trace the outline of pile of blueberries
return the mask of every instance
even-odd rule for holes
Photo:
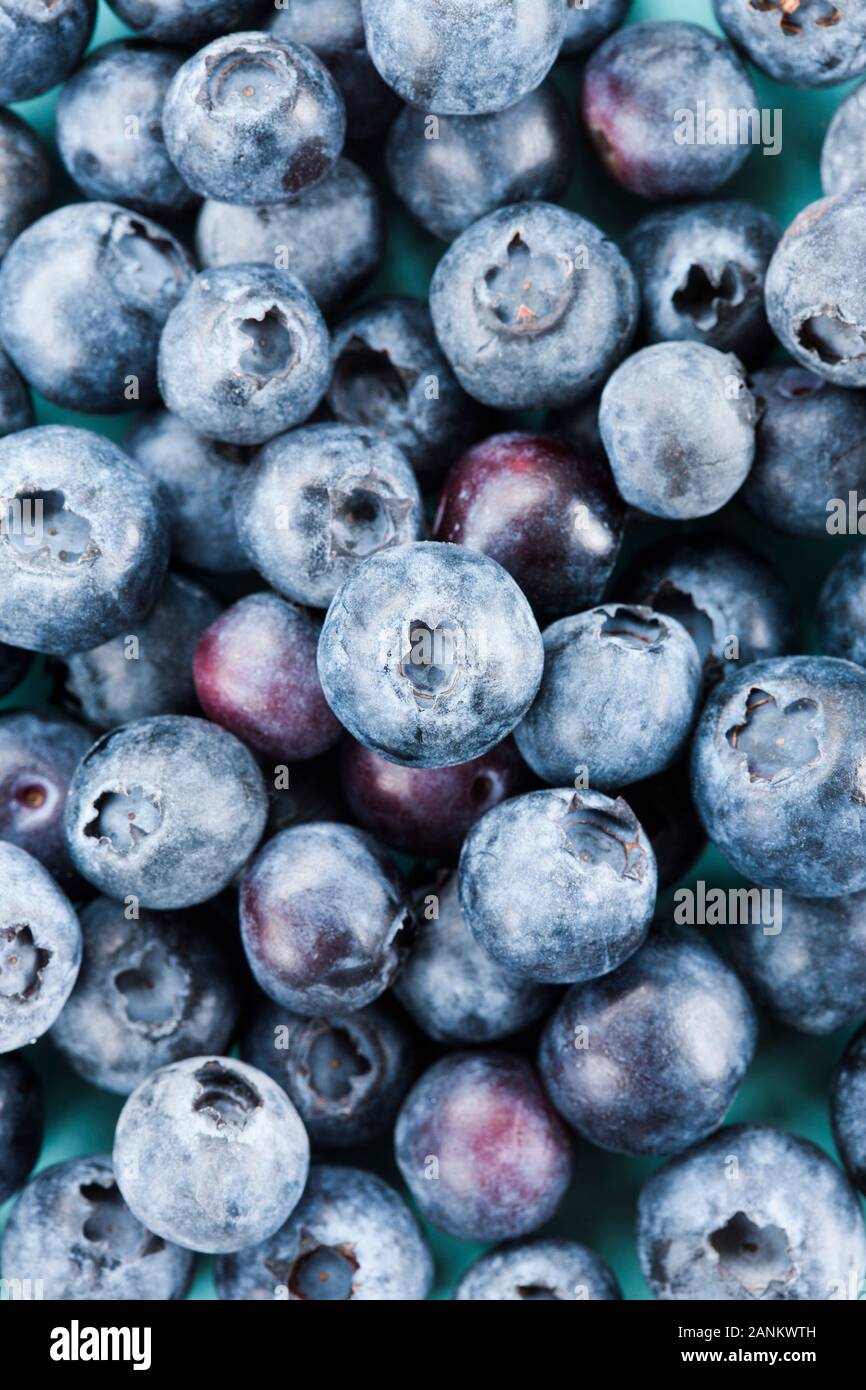
[[[30,99],[57,84],[56,149],[81,198],[52,210],[52,159],[19,115],[0,110],[0,696],[47,677],[51,703],[0,715],[0,1202],[15,1194],[0,1249],[3,1286],[50,1299],[182,1299],[197,1252],[213,1254],[220,1299],[417,1300],[430,1296],[434,1263],[420,1223],[489,1247],[459,1281],[458,1300],[618,1300],[617,1277],[590,1247],[542,1232],[574,1182],[577,1143],[660,1160],[637,1204],[637,1253],[659,1299],[777,1300],[859,1298],[866,1272],[866,1029],[846,1049],[830,1104],[842,1167],[811,1143],[765,1124],[720,1128],[754,1055],[759,1006],[803,1033],[824,1034],[866,1018],[866,549],[846,547],[818,599],[819,654],[799,655],[799,612],[788,586],[760,553],[694,524],[737,498],[759,525],[792,538],[826,537],[832,500],[866,497],[866,83],[845,99],[827,133],[821,169],[826,194],[782,232],[764,211],[714,196],[750,154],[748,143],[679,139],[681,111],[755,109],[746,59],[783,82],[817,88],[866,74],[866,5],[787,0],[714,0],[728,42],[689,22],[626,23],[626,0],[112,0],[135,37],[89,53],[96,0],[0,0],[0,103]],[[25,1049],[43,1034],[87,1083],[125,1098],[112,1150],[31,1173],[42,1145],[42,1094]],[[656,920],[658,895],[690,873],[709,839],[748,883],[782,895],[782,931],[746,921],[718,953],[697,930]],[[580,153],[573,111],[549,75],[559,57],[582,73],[583,173],[656,203],[619,247],[562,199]],[[356,299],[381,267],[395,199],[444,247],[426,299]],[[31,390],[64,412],[130,414],[122,445],[76,424],[35,425]],[[368,1168],[381,1145],[393,1143],[403,1194]],[[674,526],[619,565],[621,546],[657,518]]]

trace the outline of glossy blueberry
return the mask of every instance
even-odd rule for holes
[[[836,1146],[851,1179],[861,1192],[866,1191],[866,1124],[864,1120],[864,1102],[866,1098],[866,1029],[862,1028],[850,1041],[843,1056],[831,1095],[831,1115]]]
[[[31,0],[2,0],[0,7],[0,105],[41,95],[67,76],[77,64],[90,39],[96,15],[96,0],[56,0],[52,4],[36,3]]]
[[[6,353],[0,347],[0,437],[30,428],[35,422],[34,406],[28,388],[22,377]]]
[[[0,1053],[11,1052],[30,1043],[48,1031],[63,1007],[75,983],[81,961],[81,935],[78,920],[68,899],[41,864],[25,851],[6,841],[0,841]]]
[[[160,1236],[186,1248],[211,1253],[231,1252],[266,1239],[282,1225],[301,1198],[309,1168],[309,1141],[298,1114],[281,1087],[261,1071],[233,1058],[199,1055],[164,1066],[140,1084],[125,1103],[117,1124],[112,1161],[118,1185],[132,1212]]]
[[[418,1301],[427,1298],[434,1273],[431,1256],[414,1216],[398,1193],[379,1177],[353,1167],[313,1166],[303,1198],[286,1223],[264,1243],[217,1260],[215,1275],[218,1296],[223,1300],[288,1301]]]
[[[303,1018],[267,1000],[262,1000],[241,1040],[242,1058],[271,1076],[285,1090],[300,1114],[315,1149],[346,1149],[366,1144],[387,1136],[414,1074],[414,1044],[409,1030],[398,1013],[377,1002],[355,1012],[334,1017]]]
[[[632,0],[585,0],[566,0],[567,6],[566,33],[561,50],[561,57],[569,57],[587,52],[596,46],[624,21]]]
[[[287,43],[265,32],[224,33],[185,62],[171,82],[163,109],[164,138],[170,157],[187,184],[199,194],[219,201],[253,206],[285,202],[320,183],[332,169],[343,148],[346,123],[345,106],[336,85],[322,62],[306,46]]]
[[[38,860],[67,891],[73,892],[79,885],[69,857],[64,834],[64,809],[69,785],[76,767],[92,742],[92,735],[79,724],[55,712],[16,711],[0,716],[0,839],[16,845]]]
[[[827,657],[795,656],[758,662],[729,677],[708,699],[695,733],[692,755],[692,781],[696,805],[709,837],[740,873],[759,884],[810,897],[835,897],[866,888],[866,819],[861,813],[866,767],[866,671],[850,663]]]
[[[423,1216],[433,1225],[460,1239],[494,1241],[526,1235],[553,1216],[569,1185],[572,1174],[572,1148],[568,1134],[545,1097],[533,1068],[525,1059],[502,1052],[451,1053],[426,1071],[410,1092],[400,1112],[395,1131],[395,1151],[400,1172]]]
[[[548,203],[525,203],[501,209],[476,222],[456,240],[439,263],[431,281],[430,308],[438,340],[465,391],[486,405],[509,410],[573,405],[595,392],[627,351],[637,322],[638,292],[632,270],[616,246],[598,228],[575,213]]]
[[[748,475],[755,453],[756,407],[739,358],[693,342],[665,342],[637,351],[613,373],[602,393],[599,420],[602,438],[619,491],[628,503],[652,515],[679,521],[705,516],[719,510],[739,490]]]
[[[301,604],[326,608],[339,587],[369,557],[416,540],[422,534],[423,516],[421,500],[414,474],[401,450],[365,428],[335,423],[315,424],[280,435],[258,452],[246,470],[235,493],[235,514],[240,540],[251,563],[277,591]]]
[[[192,665],[197,695],[204,713],[264,756],[280,763],[317,756],[336,743],[341,728],[324,699],[316,667],[318,627],[304,611],[270,593],[257,593],[241,599],[212,622],[198,640]]]
[[[620,1300],[622,1296],[617,1280],[606,1262],[586,1246],[573,1241],[556,1238],[530,1238],[503,1244],[478,1259],[462,1277],[454,1293],[456,1301],[577,1301]]]
[[[866,665],[866,549],[858,549],[846,553],[832,569],[820,592],[817,613],[821,650],[827,655]]]
[[[205,200],[195,230],[199,263],[205,268],[255,260],[287,269],[301,281],[325,313],[363,288],[378,268],[383,252],[384,230],[380,199],[374,184],[359,166],[342,157],[324,181],[291,202],[254,207]]]
[[[837,1166],[814,1144],[774,1128],[752,1125],[726,1128],[663,1167],[648,1180],[639,1199],[637,1226],[638,1251],[644,1274],[654,1295],[662,1300],[763,1301],[822,1300],[855,1297],[866,1267],[866,1235],[855,1194]]]
[[[163,1301],[184,1299],[191,1283],[193,1262],[191,1254],[154,1235],[134,1216],[122,1198],[112,1170],[110,1154],[70,1159],[40,1172],[23,1191],[10,1215],[0,1250],[0,1265],[5,1280],[22,1280],[32,1289],[34,1280],[41,1281],[41,1298],[62,1301]]]
[[[52,174],[51,160],[45,147],[30,127],[13,112],[3,109],[0,113],[0,258],[4,255],[15,238],[47,209],[51,194]]]
[[[159,914],[143,911],[130,921],[123,904],[99,896],[80,913],[84,956],[76,985],[51,1032],[51,1039],[72,1068],[92,1085],[126,1096],[157,1069],[174,1061],[208,1051],[222,1052],[231,1040],[241,1006],[238,973],[228,935],[205,913]]]
[[[103,893],[121,900],[134,896],[142,907],[176,909],[204,902],[225,888],[253,852],[263,832],[267,814],[267,797],[261,775],[251,753],[228,732],[200,718],[168,715],[139,720],[103,735],[81,762],[70,788],[66,811],[66,835],[76,868]]]
[[[651,343],[673,340],[695,341],[724,352],[732,352],[751,365],[762,360],[775,342],[766,319],[763,288],[767,267],[782,232],[770,215],[742,201],[714,201],[652,212],[631,231],[624,248],[637,277],[641,295],[643,336]]]
[[[607,172],[627,190],[655,200],[707,197],[729,180],[747,159],[752,146],[740,141],[721,143],[700,138],[700,112],[751,110],[757,106],[755,90],[740,60],[728,44],[696,24],[669,21],[631,25],[617,31],[598,48],[587,63],[583,89],[583,116],[590,139]]]
[[[32,660],[32,653],[0,642],[0,696],[4,696],[17,687],[27,672]]]
[[[722,1123],[753,1056],[758,1025],[750,999],[734,972],[706,944],[673,931],[660,929],[619,969],[601,979],[573,986],[548,1024],[540,1044],[539,1071],[547,1093],[563,1117],[585,1139],[605,1149],[633,1155],[657,1155],[678,1152],[708,1135]],[[655,1058],[650,1070],[645,1065],[649,1056]]]
[[[247,22],[255,19],[260,8],[259,0],[111,0],[111,6],[119,17],[142,38],[162,43],[175,44],[191,49],[220,34],[225,34],[243,28]]]
[[[438,1042],[454,1045],[476,1045],[499,1041],[529,1026],[552,1006],[556,993],[552,988],[507,974],[478,944],[466,924],[460,905],[456,874],[425,897],[412,950],[398,977],[393,992],[425,1033]]]
[[[459,864],[460,897],[464,916],[478,944],[505,970],[521,978],[546,983],[573,983],[595,978],[617,968],[639,948],[646,934],[655,905],[657,872],[653,850],[633,812],[621,797],[614,801],[596,791],[561,789],[535,792],[510,799],[484,816],[466,837]]]
[[[211,594],[184,576],[168,574],[155,604],[143,621],[129,627],[128,631],[95,648],[68,657],[65,692],[78,712],[94,727],[103,731],[131,721],[161,714],[185,714],[196,710],[196,695],[192,670],[193,655],[202,632],[220,615],[220,604]]]
[[[567,105],[555,84],[548,80],[509,109],[484,116],[439,116],[433,128],[426,112],[406,105],[390,129],[387,146],[387,166],[392,188],[416,219],[435,236],[450,242],[483,215],[510,204],[539,199],[553,201],[566,191],[573,165],[574,127]]]
[[[651,843],[657,862],[658,890],[663,891],[687,875],[706,848],[706,838],[692,799],[687,757],[663,773],[629,786],[626,792],[628,802]]]
[[[538,614],[551,618],[572,613],[600,599],[616,562],[625,525],[625,510],[608,468],[571,447],[566,441],[549,436],[514,433],[496,435],[475,446],[453,466],[446,478],[434,524],[434,539],[464,545],[492,556],[511,573]]]
[[[486,556],[460,546],[424,542],[380,551],[363,562],[340,587],[325,618],[319,644],[318,665],[325,696],[341,723],[365,746],[404,766],[446,767],[482,756],[513,730],[537,694],[543,661],[542,639],[525,596],[504,569]]]
[[[43,1096],[41,1083],[36,1073],[22,1054],[8,1053],[0,1057],[0,1206],[23,1184],[36,1162],[41,1148],[43,1135]]]
[[[406,298],[378,300],[353,312],[335,327],[332,346],[333,373],[326,401],[335,418],[345,423],[368,428],[403,451],[423,483],[443,473],[456,453],[480,433],[482,413],[477,404],[464,392],[437,342],[427,306],[423,301]]]
[[[713,0],[715,16],[728,35],[755,65],[780,82],[799,87],[818,88],[842,83],[861,74],[866,68],[866,13],[859,4],[836,4],[829,0],[764,0]]]
[[[247,262],[200,272],[167,321],[159,343],[158,381],[165,405],[203,435],[237,444],[258,444],[305,420],[322,400],[330,375],[330,340],[324,321],[311,295],[293,275],[273,267]]]
[[[543,634],[545,663],[539,695],[514,734],[520,753],[536,774],[552,785],[568,785],[582,770],[589,786],[606,791],[655,775],[671,766],[684,751],[698,711],[702,682],[702,665],[696,645],[678,619],[646,608],[607,604],[553,623]]]
[[[0,537],[0,639],[15,645],[56,654],[85,650],[126,631],[150,610],[162,584],[168,556],[168,539],[164,522],[148,481],[139,468],[111,441],[90,431],[64,426],[42,426],[0,439],[0,493],[4,524]]]
[[[27,381],[46,398],[67,409],[91,412],[118,412],[155,400],[157,345],[163,325],[190,282],[193,267],[179,242],[158,224],[109,202],[92,202],[63,206],[36,221],[20,235],[0,265],[0,333],[6,350]]]
[[[197,200],[169,159],[163,138],[161,120],[163,103],[168,86],[184,59],[183,53],[134,41],[121,41],[97,49],[64,85],[56,110],[56,137],[65,168],[87,198],[117,202],[146,213],[158,214],[183,211]]]
[[[413,0],[361,0],[369,56],[387,83],[410,105],[441,114],[477,115],[509,108],[540,84],[557,58],[565,33],[565,7],[560,0],[459,0],[433,0],[420,11]]]
[[[375,1001],[391,984],[407,951],[406,931],[412,922],[398,868],[371,837],[350,826],[321,821],[296,826],[272,838],[251,864],[240,887],[240,915],[242,940],[253,975],[266,994],[282,1007],[310,1018],[354,1012]]]
[[[837,108],[824,140],[820,166],[822,189],[826,196],[849,193],[866,186],[866,98],[866,85],[861,84],[851,92]]]

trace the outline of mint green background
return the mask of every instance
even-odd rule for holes
[[[730,1120],[774,1123],[807,1137],[834,1153],[828,1122],[826,1098],[833,1071],[851,1028],[825,1039],[811,1039],[763,1019],[757,1056],[730,1115]],[[802,207],[821,195],[818,164],[822,141],[834,110],[851,85],[817,93],[797,92],[754,72],[759,105],[784,110],[783,153],[774,159],[754,149],[743,171],[724,189],[724,196],[743,197],[771,211],[785,226]],[[637,1192],[656,1162],[625,1159],[580,1145],[573,1187],[551,1230],[588,1242],[611,1262],[629,1299],[650,1297],[634,1255],[632,1225]],[[47,1087],[47,1132],[39,1169],[69,1157],[110,1150],[120,1101],[85,1085],[62,1063],[44,1039],[28,1051]],[[804,646],[810,646],[815,597],[822,578],[849,541],[837,540],[809,544],[786,540],[766,531],[733,505],[712,520],[713,525],[738,535],[775,560],[796,593],[805,625]],[[444,247],[418,229],[389,195],[389,243],[387,263],[364,298],[390,293],[423,294]],[[620,192],[601,172],[581,141],[577,172],[565,202],[619,238],[647,208],[645,204]],[[437,1268],[437,1297],[448,1297],[455,1280],[484,1247],[460,1243],[430,1230]],[[664,18],[690,20],[715,29],[710,0],[635,0],[630,21]],[[38,401],[39,421],[83,424],[119,439],[126,419],[85,418]],[[16,107],[48,143],[52,142],[55,93]],[[691,877],[726,886],[740,881],[717,851],[709,850]],[[47,694],[47,681],[38,673],[0,707],[12,708],[37,702]],[[94,47],[128,32],[101,1]],[[579,87],[579,65],[559,65],[554,76],[574,105]],[[214,1298],[210,1259],[199,1260],[192,1298]],[[388,1149],[361,1161],[399,1183]],[[672,530],[653,523],[641,529],[639,544]],[[59,176],[58,202],[76,200],[76,190]],[[660,903],[660,916],[671,912],[670,892]],[[634,536],[628,538],[624,560],[636,549]],[[11,1204],[0,1210],[1,1226]]]

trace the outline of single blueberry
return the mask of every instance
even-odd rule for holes
[[[620,1300],[622,1296],[617,1280],[607,1263],[585,1245],[559,1238],[530,1238],[504,1243],[480,1258],[463,1275],[454,1293],[456,1301],[577,1301]]]
[[[78,919],[68,899],[37,859],[11,843],[0,841],[0,1055],[35,1041],[51,1027],[72,991],[81,962],[81,935]]]
[[[0,106],[41,95],[61,81],[75,68],[90,39],[96,16],[96,0],[52,0],[52,4],[31,0],[3,0],[0,4]]]
[[[0,839],[16,845],[41,862],[66,891],[75,894],[81,885],[71,863],[64,836],[64,811],[68,789],[76,767],[92,743],[92,735],[78,723],[55,712],[17,711],[0,716]]]
[[[47,210],[51,195],[52,167],[50,158],[44,145],[29,126],[13,112],[3,109],[0,113],[0,258],[4,255],[16,237]]]
[[[831,0],[743,0],[713,0],[715,18],[731,39],[756,66],[780,82],[799,87],[820,88],[844,82],[861,75],[866,67],[866,13],[859,4],[837,4]]]

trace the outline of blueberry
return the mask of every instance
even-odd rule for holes
[[[554,437],[515,433],[496,435],[475,446],[454,465],[446,478],[434,525],[434,538],[469,546],[493,557],[512,574],[537,613],[552,619],[599,601],[617,560],[625,523],[625,510],[607,466]]]
[[[552,81],[548,80],[509,109],[482,116],[431,117],[422,111],[406,105],[390,129],[387,146],[387,165],[391,186],[416,219],[435,236],[449,242],[483,216],[510,204],[538,199],[554,200],[564,193],[570,179],[573,162],[574,126],[567,104]]]
[[[6,351],[28,382],[49,400],[67,409],[91,412],[118,412],[155,400],[157,347],[163,324],[189,284],[193,271],[185,251],[170,233],[148,219],[106,201],[67,205],[42,217],[19,236],[0,265],[0,331]]]
[[[645,937],[655,905],[657,872],[653,851],[639,822],[624,799],[612,800],[598,792],[565,788],[530,793],[507,801],[484,816],[466,837],[459,865],[461,909],[477,942],[504,970],[521,978],[546,983],[573,983],[591,979],[615,969],[638,949]]]
[[[167,407],[203,435],[238,444],[258,444],[303,421],[317,408],[330,378],[330,343],[327,329],[317,305],[300,281],[286,271],[254,263],[240,263],[201,272],[194,280],[166,324],[160,340],[158,369],[160,389]]]
[[[639,1199],[637,1226],[638,1251],[644,1274],[655,1296],[663,1300],[762,1301],[822,1300],[851,1297],[850,1284],[858,1290],[866,1267],[866,1235],[856,1196],[840,1171],[816,1145],[777,1129],[757,1125],[729,1127],[669,1163],[649,1179]]]
[[[0,4],[0,105],[41,95],[67,76],[77,64],[90,39],[96,15],[96,0],[59,0],[49,5],[26,0],[3,0]]]
[[[261,774],[249,751],[225,730],[198,718],[166,715],[137,721],[102,736],[82,760],[70,788],[66,812],[66,830],[70,853],[79,872],[102,892],[127,902],[133,897],[143,907],[166,909],[188,907],[212,898],[230,882],[254,850],[263,832],[267,813],[267,797]]]
[[[43,1097],[41,1083],[36,1073],[21,1053],[8,1053],[0,1057],[0,1206],[23,1184],[36,1162],[42,1145],[43,1131]]]
[[[627,800],[648,837],[657,861],[658,891],[663,891],[687,875],[706,848],[706,839],[692,799],[688,762],[686,757],[667,771],[628,787],[626,793]]]
[[[412,1036],[398,1013],[377,1003],[358,1011],[333,1017],[302,1018],[267,1000],[261,1000],[240,1043],[243,1059],[270,1075],[284,1089],[299,1112],[315,1149],[346,1149],[367,1144],[387,1136],[415,1072]]]
[[[566,1131],[546,1099],[529,1062],[506,1052],[452,1053],[429,1068],[411,1090],[401,1110],[395,1130],[395,1148],[398,1167],[420,1211],[431,1224],[463,1240],[494,1241],[526,1235],[553,1216],[570,1184],[572,1173],[572,1145]]]
[[[120,41],[96,50],[64,85],[56,109],[56,137],[65,168],[87,198],[118,202],[142,212],[154,214],[180,212],[192,206],[197,200],[169,159],[162,133],[162,108],[167,88],[184,59],[183,53],[134,41]]]
[[[239,447],[200,436],[187,422],[165,410],[156,410],[139,414],[124,435],[124,447],[147,474],[160,502],[169,530],[172,551],[178,562],[215,573],[237,573],[250,568],[237,534],[233,505],[234,493],[245,468],[245,457]]]
[[[0,347],[0,438],[33,426],[35,420],[33,404],[27,385],[6,353]]]
[[[737,357],[694,342],[665,342],[637,351],[613,373],[603,391],[599,419],[601,434],[619,491],[628,503],[654,516],[682,520],[705,516],[719,510],[739,490],[748,475],[755,453],[756,403],[747,385],[743,366]]]
[[[669,930],[659,930],[619,969],[601,979],[573,986],[548,1024],[541,1042],[538,1067],[547,1093],[565,1120],[585,1139],[605,1149],[633,1155],[655,1155],[679,1152],[714,1131],[722,1122],[752,1059],[758,1027],[750,998],[734,973],[706,944]]]
[[[282,434],[258,452],[245,472],[235,495],[235,512],[239,536],[250,562],[278,592],[300,603],[326,608],[340,586],[369,557],[418,539],[423,527],[422,503],[413,473],[402,451],[368,429],[328,422]]]
[[[260,0],[111,0],[111,6],[119,17],[141,37],[161,43],[177,44],[187,48],[193,48],[215,36],[236,30],[255,18],[260,6]]]
[[[309,1144],[303,1125],[284,1091],[263,1072],[231,1057],[198,1056],[164,1066],[139,1085],[126,1102],[117,1123],[113,1160],[118,1185],[133,1213],[159,1235],[186,1248],[211,1253],[230,1252],[265,1240],[283,1224],[301,1197],[308,1174]]]
[[[16,688],[23,679],[29,668],[32,660],[31,653],[0,642],[0,698]]]
[[[160,714],[184,714],[196,710],[196,694],[192,672],[192,659],[201,633],[220,615],[220,604],[207,591],[185,577],[168,573],[162,589],[147,617],[124,633],[95,648],[67,658],[66,693],[72,704],[93,727],[104,731],[119,724]]]
[[[841,1157],[851,1179],[861,1192],[866,1192],[866,1127],[864,1123],[864,1101],[866,1097],[866,1029],[862,1028],[850,1041],[843,1056],[831,1095],[831,1115],[835,1141]]]
[[[40,1172],[23,1191],[11,1213],[0,1250],[4,1281],[20,1280],[30,1296],[61,1301],[161,1301],[184,1299],[191,1283],[193,1262],[192,1255],[154,1235],[133,1215],[120,1194],[112,1170],[111,1156],[107,1154],[70,1159]]]
[[[766,317],[763,288],[767,268],[782,232],[770,215],[744,202],[714,201],[653,212],[632,229],[624,248],[637,276],[641,294],[643,335],[651,343],[673,340],[695,341],[724,352],[732,352],[751,365],[766,356],[774,342]]]
[[[860,814],[866,758],[866,672],[851,663],[827,657],[795,656],[755,663],[731,676],[709,696],[693,741],[692,774],[695,802],[708,835],[741,874],[762,885],[812,897],[835,897],[866,888],[866,824]]]
[[[595,392],[626,352],[636,325],[639,293],[627,260],[596,226],[571,211],[546,203],[524,203],[496,211],[474,224],[456,240],[439,263],[431,281],[430,306],[437,337],[463,388],[482,403],[506,410],[573,405]]]
[[[481,948],[467,927],[460,905],[456,874],[426,897],[415,944],[395,983],[395,994],[422,1030],[435,1041],[453,1045],[485,1044],[501,1040],[532,1024],[550,1008],[556,995],[552,988],[510,975]]]
[[[81,961],[81,936],[78,919],[67,898],[38,860],[13,844],[0,840],[0,1053],[10,1052],[35,1040],[51,1027],[73,988]]]
[[[220,1053],[230,1042],[240,1009],[240,990],[230,945],[204,913],[156,914],[145,911],[130,921],[123,905],[102,896],[90,902],[80,913],[84,956],[76,985],[49,1036],[71,1067],[92,1085],[126,1096],[157,1069],[171,1062],[212,1050]]]
[[[204,269],[244,261],[256,261],[286,268],[302,282],[324,312],[328,312],[363,288],[374,274],[382,258],[384,230],[380,199],[374,184],[359,166],[341,157],[328,177],[295,201],[255,207],[205,200],[197,222],[196,243],[199,260]]]
[[[453,455],[479,434],[483,415],[478,405],[463,391],[436,340],[426,302],[408,298],[392,298],[365,305],[342,320],[335,328],[332,347],[333,375],[326,400],[335,418],[348,424],[366,427],[402,450],[423,482],[444,472]]]
[[[278,1004],[306,1017],[330,1016],[362,1009],[381,995],[392,982],[406,953],[406,930],[412,921],[397,868],[371,837],[352,827],[328,822],[315,822],[288,829],[269,841],[250,866],[241,884],[240,915],[242,940],[253,975],[264,992]]]
[[[490,558],[463,547],[426,542],[376,552],[363,562],[340,587],[324,620],[317,661],[326,698],[340,721],[356,739],[395,762],[418,767],[443,767],[481,757],[511,732],[530,706],[540,683],[543,655],[541,637],[526,599],[507,572]]]
[[[646,778],[669,768],[684,751],[698,711],[702,681],[701,659],[693,639],[677,619],[646,608],[609,604],[555,622],[543,632],[545,663],[539,695],[515,734],[520,753],[536,774],[552,785],[569,784],[583,768],[584,784],[606,791]]]
[[[426,1299],[433,1277],[432,1259],[415,1219],[401,1197],[379,1177],[352,1167],[313,1166],[303,1198],[286,1223],[264,1243],[217,1260],[215,1277],[218,1295],[223,1300],[330,1301],[417,1301]]]
[[[478,1259],[462,1277],[454,1293],[456,1301],[577,1301],[620,1300],[622,1295],[615,1276],[605,1261],[586,1246],[573,1241],[556,1238],[529,1238],[503,1244]]]
[[[839,5],[827,0],[759,0],[713,0],[716,19],[728,35],[755,65],[780,82],[799,87],[818,88],[842,83],[861,74],[866,68],[866,15],[858,5]]]
[[[150,610],[162,584],[167,560],[168,540],[164,522],[145,475],[114,443],[90,431],[64,426],[45,426],[26,430],[0,440],[0,494],[4,524],[0,538],[0,639],[28,649],[58,654],[86,650],[127,630]]]
[[[822,190],[828,196],[854,192],[866,185],[866,154],[863,149],[866,138],[866,85],[860,84],[838,106],[823,142],[820,167]]]
[[[4,255],[15,238],[28,226],[45,212],[50,200],[52,180],[52,167],[50,158],[43,144],[28,125],[11,111],[1,110],[0,115],[0,258]]]
[[[280,763],[317,756],[332,746],[340,736],[340,727],[322,695],[316,664],[318,628],[305,612],[270,593],[257,593],[240,600],[219,617],[203,632],[194,653],[193,670],[197,695],[207,717],[222,725],[259,753]]]
[[[414,0],[361,0],[369,56],[387,83],[407,102],[420,109],[445,114],[477,115],[509,108],[540,84],[557,58],[565,33],[565,7],[561,0],[462,0],[456,7],[451,0],[432,0],[420,11]]]
[[[592,143],[607,172],[628,191],[653,199],[666,200],[709,196],[730,179],[747,159],[752,146],[739,140],[722,143],[700,139],[700,112],[752,110],[757,106],[756,90],[731,46],[696,24],[669,21],[628,26],[610,36],[588,60],[583,86],[583,117]]]
[[[568,57],[587,52],[596,46],[624,21],[632,0],[567,0],[566,34],[561,49],[561,56]]]
[[[66,890],[71,892],[80,887],[67,851],[64,833],[64,810],[69,785],[77,765],[92,743],[91,735],[77,723],[55,712],[18,711],[0,716],[0,839],[14,844],[38,860]]]
[[[188,186],[208,198],[254,206],[284,202],[321,182],[334,166],[342,150],[346,125],[345,104],[330,74],[320,60],[306,46],[287,43],[268,33],[227,33],[211,42],[183,64],[170,84],[163,109],[164,136],[169,155]]]
[[[831,570],[820,592],[817,612],[821,650],[828,655],[866,665],[866,557],[866,549],[860,548],[846,553]]]

